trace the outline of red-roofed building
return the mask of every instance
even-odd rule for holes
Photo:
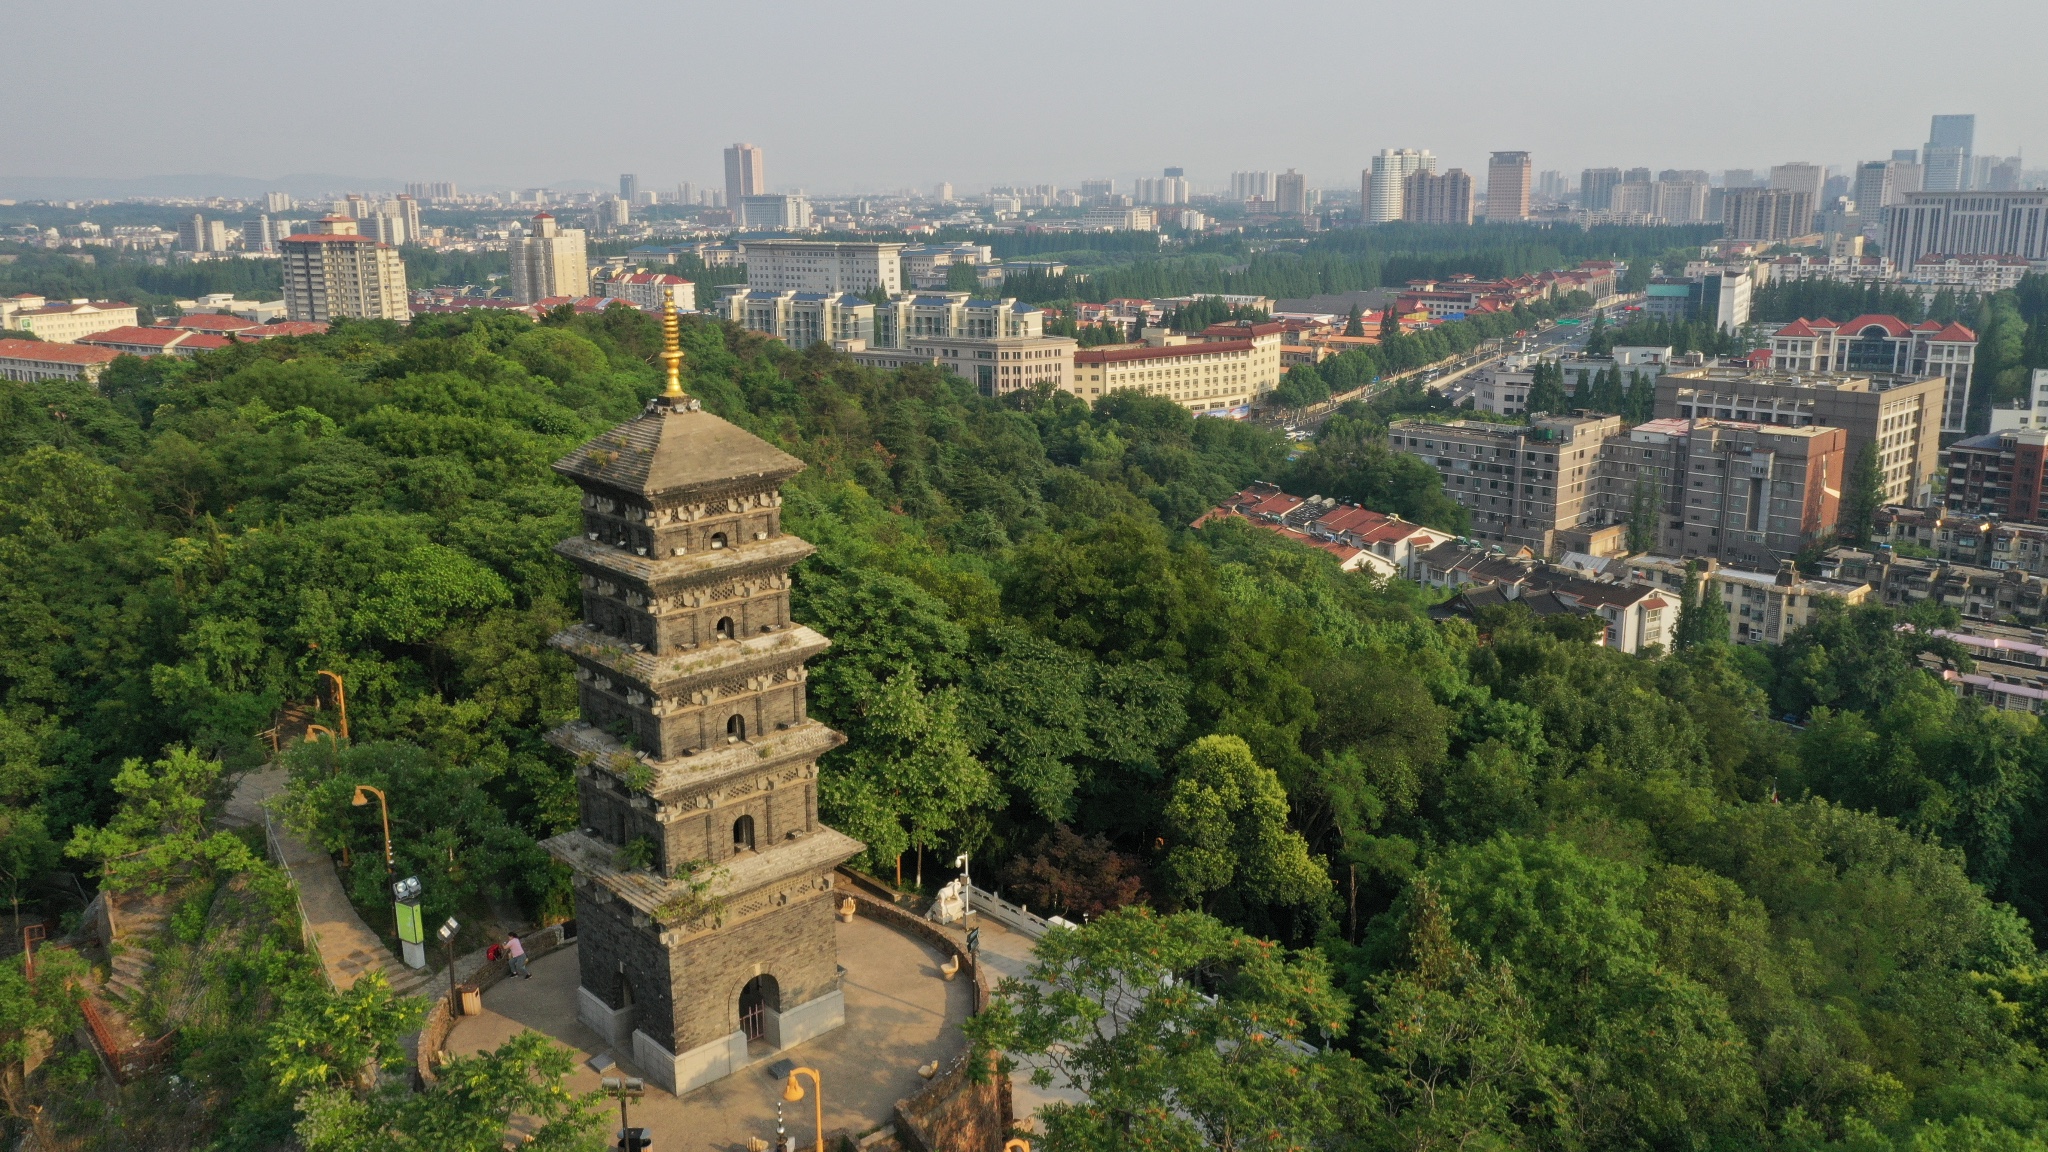
[[[329,325],[323,323],[304,321],[281,321],[276,323],[259,325],[236,333],[242,339],[265,339],[312,336],[327,333]]]
[[[1453,534],[1405,521],[1399,517],[1321,497],[1301,498],[1285,492],[1269,482],[1257,482],[1193,522],[1198,528],[1222,518],[1239,517],[1299,543],[1333,553],[1347,572],[1365,568],[1383,577],[1398,575],[1420,580],[1417,564],[1423,552],[1454,538]]]
[[[6,338],[0,340],[0,379],[27,382],[50,380],[73,380],[96,381],[106,365],[118,357],[117,351],[80,344],[66,344],[43,341]]]
[[[217,334],[242,333],[259,326],[257,322],[241,317],[211,313],[190,313],[181,317],[159,321],[156,326]]]
[[[1947,382],[1941,431],[1946,434],[1961,434],[1966,427],[1977,342],[1976,333],[1958,323],[1940,324],[1930,321],[1912,326],[1890,315],[1864,315],[1839,323],[1826,319],[1792,321],[1773,335],[1771,368],[1796,372],[1857,374],[1871,373],[1920,379],[1938,375]]]
[[[235,341],[230,337],[175,328],[130,326],[93,334],[77,343],[145,357],[169,353],[184,356],[226,347]]]
[[[1213,326],[1196,342],[1177,334],[1150,337],[1146,346],[1101,347],[1076,351],[1074,394],[1090,400],[1117,391],[1133,391],[1170,399],[1197,413],[1237,414],[1278,385],[1281,372],[1281,342],[1285,326],[1275,323]]]

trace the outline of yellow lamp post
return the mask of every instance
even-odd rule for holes
[[[394,871],[395,860],[391,840],[387,797],[382,791],[372,786],[359,784],[355,788],[352,799],[352,806],[368,806],[368,794],[373,794],[377,797],[382,814],[387,875]]]
[[[824,1152],[822,1120],[822,1089],[817,1070],[806,1067],[797,1067],[789,1073],[783,1099],[790,1102],[797,1102],[803,1100],[805,1093],[797,1078],[800,1074],[808,1074],[812,1080],[814,1100],[816,1111],[817,1152]]]
[[[348,740],[349,734],[346,707],[345,687],[341,675],[328,670],[321,670],[316,673],[316,677],[326,677],[333,681],[335,695],[339,717],[339,736],[341,740]]]

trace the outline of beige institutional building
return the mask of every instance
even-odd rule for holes
[[[1246,322],[1214,325],[1193,338],[1162,332],[1148,332],[1145,345],[1086,349],[1075,353],[1074,394],[1090,401],[1116,391],[1134,391],[1173,400],[1196,412],[1242,408],[1279,385],[1283,324]]]
[[[42,341],[58,343],[70,343],[95,333],[138,324],[137,307],[126,303],[77,299],[54,303],[41,296],[22,294],[0,301],[0,329],[29,332]]]
[[[319,222],[316,232],[288,236],[279,243],[287,311],[290,320],[324,323],[343,318],[409,320],[405,268],[397,248],[357,234],[357,221],[344,217],[330,217]]]

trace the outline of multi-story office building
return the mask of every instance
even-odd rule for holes
[[[1866,449],[1878,451],[1886,503],[1918,506],[1927,502],[1940,469],[1939,456],[1946,381],[1937,375],[1921,378],[1861,373],[1753,369],[1726,365],[1677,370],[1660,377],[1656,383],[1655,418],[1713,419],[1789,427],[1828,426],[1846,430],[1848,459],[1852,467]]]
[[[1643,309],[1652,318],[1671,321],[1707,320],[1726,332],[1737,331],[1748,323],[1752,290],[1750,275],[1744,270],[1716,268],[1694,276],[1654,277],[1646,287]]]
[[[902,244],[885,242],[842,242],[798,240],[748,240],[744,245],[748,288],[773,292],[792,291],[810,293],[847,292],[864,295],[878,290],[893,297],[903,291]]]
[[[1170,399],[1195,412],[1224,412],[1243,408],[1277,386],[1281,373],[1281,348],[1284,326],[1277,323],[1213,325],[1194,340],[1174,334],[1148,334],[1146,346],[1084,349],[1075,353],[1075,393],[1092,402],[1099,396],[1127,390]]]
[[[405,267],[396,247],[359,235],[357,220],[332,215],[316,224],[314,232],[287,236],[280,243],[284,295],[290,320],[324,323],[343,318],[409,320]]]
[[[137,325],[138,309],[133,305],[121,302],[78,299],[53,303],[43,296],[20,294],[0,301],[0,329],[30,333],[40,340],[52,343],[70,343],[94,333]]]
[[[1893,316],[1864,315],[1845,322],[1798,319],[1772,335],[1772,368],[1792,372],[1874,372],[1890,376],[1920,378],[1937,375],[1945,381],[1943,433],[1958,435],[1964,431],[1970,403],[1977,338],[1974,332],[1959,324],[1928,321],[1910,326]]]
[[[1923,189],[1933,192],[1957,192],[1969,190],[1974,136],[1974,114],[1936,115],[1932,117],[1928,142],[1922,150],[1922,162],[1925,168]]]
[[[639,190],[637,174],[628,173],[619,175],[619,197],[630,204],[636,201]]]
[[[1590,211],[1608,211],[1612,209],[1613,190],[1622,183],[1623,172],[1618,168],[1584,169],[1580,184],[1580,208]]]
[[[1307,190],[1304,176],[1291,168],[1276,176],[1274,182],[1276,209],[1281,215],[1298,216],[1306,214],[1308,201]]]
[[[725,184],[725,205],[737,213],[744,197],[766,193],[762,150],[748,143],[737,143],[724,150]]]
[[[1488,171],[1486,218],[1491,222],[1526,220],[1530,216],[1531,180],[1532,167],[1529,154],[1525,151],[1491,152]]]
[[[1406,179],[1415,172],[1435,172],[1436,159],[1428,150],[1404,149],[1382,149],[1374,158],[1362,184],[1362,203],[1365,209],[1365,223],[1380,224],[1404,219],[1404,192]]]
[[[2048,190],[1964,192],[1923,191],[1908,194],[1889,212],[1884,253],[1900,268],[1911,267],[1922,255],[1935,254],[1959,256],[2011,256],[2032,261],[2048,260]]]
[[[295,199],[287,193],[273,191],[265,194],[266,211],[272,215],[293,211],[297,206]]]
[[[1805,190],[1748,188],[1728,190],[1724,197],[1724,238],[1763,242],[1784,240],[1809,234],[1812,226],[1814,200]]]
[[[1389,429],[1390,445],[1427,462],[1442,474],[1444,491],[1469,511],[1473,537],[1546,556],[1581,546],[1586,530],[1603,523],[1596,498],[1601,445],[1623,431],[1619,416],[1558,415],[1536,417],[1528,426],[1456,421],[1441,424],[1397,420]]]
[[[1809,204],[1817,206],[1825,200],[1826,169],[1819,165],[1803,162],[1795,162],[1775,166],[1770,169],[1768,187],[1773,190],[1803,192],[1807,193]]]
[[[802,194],[782,194],[764,193],[742,197],[738,204],[735,220],[742,228],[753,230],[778,231],[810,231],[813,227],[813,216],[811,204]]]
[[[1728,169],[1723,172],[1722,184],[1724,188],[1729,190],[1758,187],[1759,183],[1753,170],[1747,169]]]
[[[1473,190],[1471,177],[1461,169],[1453,168],[1440,176],[1424,170],[1413,172],[1406,179],[1402,194],[1402,219],[1413,223],[1470,225],[1473,221]]]
[[[1598,504],[1602,523],[1621,523],[1647,499],[1657,508],[1660,551],[1769,570],[1825,537],[1836,524],[1847,459],[1848,435],[1844,428],[1818,425],[1791,427],[1705,418],[1660,418],[1641,425],[1603,444]]]
[[[508,243],[510,270],[507,284],[514,300],[529,303],[554,297],[578,297],[590,294],[584,231],[580,229],[561,229],[552,213],[540,212],[532,218],[526,236]]]
[[[197,253],[210,253],[226,251],[228,246],[224,221],[207,220],[201,215],[195,214],[188,220],[180,221],[178,228],[178,246],[185,251]]]
[[[2048,428],[1987,433],[1957,441],[1949,446],[1948,480],[1943,500],[1950,513],[1997,517],[2025,523],[2048,523],[2048,492],[2044,492],[2044,475],[2048,475]]]

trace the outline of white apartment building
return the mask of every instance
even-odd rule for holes
[[[1404,219],[1404,187],[1408,176],[1418,171],[1435,173],[1437,160],[1429,150],[1403,149],[1383,149],[1372,159],[1370,168],[1361,176],[1361,202],[1365,209],[1365,222],[1371,224],[1381,224]]]
[[[623,299],[646,311],[658,310],[667,296],[673,293],[677,309],[681,311],[694,311],[696,307],[696,285],[692,281],[671,274],[655,273],[633,273],[604,280],[599,285],[602,295],[608,298]]]
[[[1272,171],[1255,170],[1232,172],[1230,179],[1230,199],[1239,201],[1272,199],[1273,194],[1273,175]]]
[[[1089,208],[1080,222],[1081,228],[1092,230],[1153,231],[1158,230],[1158,213],[1154,208],[1147,206],[1124,206],[1112,204],[1099,204]]]
[[[1149,334],[1145,345],[1085,349],[1075,353],[1074,394],[1090,401],[1122,389],[1173,400],[1195,412],[1223,412],[1246,407],[1278,385],[1281,374],[1280,352],[1284,326],[1277,323],[1215,325],[1196,338],[1166,333]]]
[[[988,300],[973,299],[968,293],[921,293],[895,297],[877,310],[870,344],[882,348],[905,348],[914,340],[947,338],[962,339],[1042,338],[1044,310],[1012,299]]]
[[[900,296],[874,310],[870,340],[838,344],[860,365],[889,369],[917,363],[937,364],[972,382],[984,395],[995,396],[1043,383],[1072,392],[1076,340],[1043,335],[1044,310],[1012,299],[979,300],[966,293],[922,293]]]
[[[56,343],[71,343],[84,336],[116,328],[136,325],[138,312],[135,306],[119,302],[78,299],[52,304],[45,297],[29,294],[22,294],[0,301],[0,329],[30,332],[41,340]]]
[[[726,288],[716,307],[717,315],[745,329],[776,337],[793,349],[801,350],[821,341],[837,344],[865,343],[871,338],[876,305],[853,293],[776,291],[736,287]]]
[[[1989,431],[1994,434],[2007,432],[2048,429],[2048,369],[2033,369],[2026,394],[2009,405],[1994,406],[1991,410]]]
[[[1905,278],[1908,283],[1957,287],[1973,293],[1986,293],[2011,290],[2033,269],[2029,260],[2013,256],[1926,254],[1914,261]]]
[[[561,229],[552,213],[540,212],[533,216],[528,234],[507,244],[511,268],[508,284],[513,299],[522,303],[531,303],[552,297],[578,297],[590,294],[584,231],[580,229]]]
[[[1186,205],[1190,199],[1190,184],[1184,176],[1164,176],[1155,178],[1141,177],[1137,179],[1134,190],[1134,199],[1140,204],[1165,206]]]
[[[748,271],[747,289],[776,292],[868,294],[878,288],[892,296],[903,292],[902,252],[905,246],[899,243],[870,243],[799,240],[749,240],[743,244],[743,255]]]
[[[396,248],[357,234],[356,220],[332,216],[315,225],[320,231],[286,237],[280,244],[286,307],[291,320],[324,323],[343,318],[386,319],[409,320],[405,267]]]
[[[904,274],[914,288],[942,288],[946,285],[950,266],[961,263],[978,266],[989,266],[994,260],[992,249],[989,245],[959,242],[934,244],[915,244],[907,246],[901,252]]]
[[[763,194],[743,196],[738,209],[737,223],[743,228],[778,231],[809,231],[814,228],[812,207],[806,196],[794,194]]]
[[[862,347],[849,344],[843,348],[855,362],[870,367],[891,369],[917,363],[939,365],[974,384],[983,395],[996,396],[1045,383],[1058,390],[1074,392],[1074,360],[1078,342],[1068,337],[1031,336],[982,339],[958,337],[916,337],[897,348]]]

